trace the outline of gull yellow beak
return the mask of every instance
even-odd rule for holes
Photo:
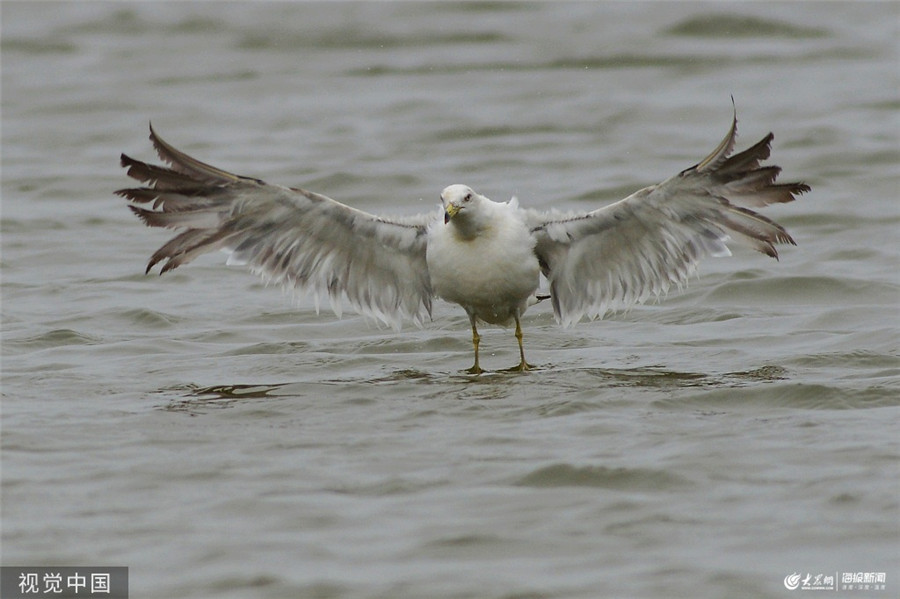
[[[444,220],[445,224],[449,223],[450,219],[456,216],[460,209],[459,206],[452,204],[448,204],[445,210],[445,215]]]

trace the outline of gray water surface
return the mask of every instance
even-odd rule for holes
[[[794,596],[782,582],[791,573],[885,572],[887,589],[830,593],[848,597],[896,597],[900,588],[900,385],[898,289],[900,89],[897,3],[208,3],[2,2],[2,561],[4,565],[120,565],[130,567],[131,597],[537,598]],[[526,350],[536,372],[467,376],[472,351],[467,319],[460,308],[438,302],[432,323],[395,333],[346,310],[341,320],[303,295],[282,294],[214,254],[162,277],[143,275],[146,260],[168,235],[143,228],[112,191],[130,184],[117,164],[120,151],[149,161],[148,120],[169,142],[217,166],[269,181],[306,187],[376,214],[408,214],[434,210],[444,186],[464,182],[498,201],[516,195],[525,207],[588,210],[691,166],[717,144],[729,125],[734,95],[742,149],[774,130],[773,158],[787,180],[805,180],[814,190],[793,203],[767,209],[798,241],[776,261],[739,248],[731,258],[708,260],[686,291],[601,321],[560,329],[547,305],[536,306],[524,319]],[[482,365],[495,371],[517,363],[513,331],[484,327]]]

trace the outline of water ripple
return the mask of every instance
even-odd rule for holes
[[[619,467],[613,468],[602,466],[577,466],[565,463],[560,463],[538,468],[516,480],[514,484],[518,486],[546,488],[547,487],[598,487],[621,490],[656,491],[680,487],[688,483],[685,479],[663,470]]]

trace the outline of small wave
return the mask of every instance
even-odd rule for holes
[[[129,323],[139,325],[142,327],[155,329],[164,328],[168,328],[182,323],[186,319],[161,312],[144,308],[135,308],[121,311],[118,316]]]
[[[701,393],[693,393],[655,401],[655,405],[662,407],[676,407],[682,410],[686,405],[705,410],[778,408],[826,410],[870,409],[874,408],[897,407],[900,403],[897,386],[889,383],[876,384],[864,386],[787,381],[774,381],[767,385],[749,385],[705,390]]]
[[[442,44],[488,44],[509,41],[504,34],[493,32],[427,32],[420,34],[407,34],[374,33],[364,28],[345,27],[343,28],[324,28],[312,35],[307,32],[300,32],[290,29],[254,32],[245,35],[236,43],[240,50],[259,50],[289,52],[311,48],[319,50],[326,48],[376,49],[381,50],[395,48],[411,48]]]
[[[858,369],[884,369],[891,372],[892,376],[898,375],[897,371],[900,367],[900,359],[895,355],[864,349],[856,349],[851,351],[807,354],[792,358],[791,363],[798,366],[821,368],[840,368],[849,370]]]
[[[10,347],[22,350],[36,350],[75,345],[96,345],[103,341],[100,337],[94,336],[70,329],[55,329],[41,334],[20,339],[14,339],[3,342]]]
[[[829,36],[829,32],[823,29],[791,24],[786,22],[749,16],[744,16],[724,14],[710,14],[699,16],[691,17],[666,29],[664,33],[670,35],[707,38],[712,37],[734,38],[765,37],[804,38],[820,38]]]
[[[561,463],[542,467],[535,470],[515,481],[515,486],[536,487],[599,487],[623,490],[659,490],[683,485],[686,481],[666,471],[652,469],[596,466],[577,466]]]
[[[78,48],[75,43],[61,39],[49,39],[10,38],[2,40],[2,52],[7,53],[40,54],[68,54],[75,53]]]
[[[221,356],[267,355],[294,354],[310,350],[310,343],[299,341],[293,341],[291,342],[270,342],[258,343],[223,352]]]
[[[793,300],[799,303],[808,303],[812,297],[821,303],[845,305],[862,297],[871,298],[882,294],[895,292],[892,286],[869,281],[844,277],[816,276],[788,276],[747,279],[738,277],[743,275],[734,274],[729,280],[717,285],[706,294],[705,301],[714,300],[732,300],[738,296],[744,302],[750,299],[767,300],[777,297],[779,301]]]
[[[399,66],[383,64],[373,64],[364,68],[351,69],[346,72],[347,76],[424,75],[482,72],[515,72],[571,70],[577,71],[646,68],[674,68],[693,71],[706,68],[724,67],[729,65],[767,62],[768,58],[751,56],[745,57],[709,56],[694,54],[663,54],[619,53],[621,54],[578,56],[564,57],[551,60],[497,62],[493,61],[457,63],[449,64],[428,64],[409,66]]]

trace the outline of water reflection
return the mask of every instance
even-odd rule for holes
[[[644,366],[632,368],[573,368],[558,370],[549,365],[524,374],[499,371],[475,375],[424,371],[416,369],[401,369],[373,379],[352,378],[274,383],[226,383],[204,386],[192,384],[161,389],[158,394],[170,397],[160,408],[169,411],[199,414],[210,410],[230,408],[252,401],[263,401],[275,398],[313,398],[332,397],[340,400],[357,401],[361,398],[388,400],[392,397],[417,396],[421,398],[473,401],[503,400],[520,398],[525,402],[544,399],[560,400],[573,393],[584,395],[585,389],[590,389],[597,403],[605,402],[604,391],[627,388],[650,391],[689,389],[735,388],[789,379],[786,368],[772,365],[750,370],[716,374],[677,371],[658,366]],[[415,387],[415,393],[398,392],[398,385],[405,384]],[[392,390],[388,395],[372,388],[382,386]]]

